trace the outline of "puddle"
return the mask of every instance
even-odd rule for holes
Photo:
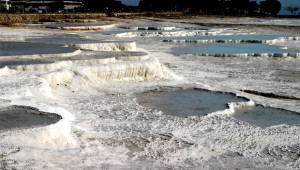
[[[256,126],[264,128],[276,125],[286,124],[289,125],[300,125],[300,114],[298,113],[288,111],[284,110],[270,108],[266,108],[261,106],[256,106],[258,107],[251,107],[249,108],[237,109],[236,112],[231,116],[239,120],[241,120],[247,122]]]
[[[60,116],[56,114],[38,111],[37,109],[29,107],[17,106],[10,106],[12,107],[4,108],[0,109],[0,132],[3,131],[14,129],[25,129],[35,127],[45,126],[53,124],[57,122],[61,119],[62,119],[61,116]]]
[[[170,91],[166,90],[164,91],[158,91],[150,92],[138,95],[137,96],[137,100],[140,105],[150,108],[154,108],[163,111],[164,114],[181,117],[186,117],[198,115],[199,116],[203,116],[209,113],[226,109],[227,107],[227,103],[234,102],[245,102],[249,100],[241,98],[236,97],[235,95],[226,93],[218,92],[213,92],[197,89],[191,89],[189,90],[176,90]]]
[[[218,92],[213,92],[199,89],[195,89],[183,90],[178,89],[176,90],[156,90],[140,94],[136,96],[138,103],[143,106],[148,108],[157,109],[168,115],[180,117],[199,116],[204,116],[210,113],[227,109],[228,103],[235,102],[247,102],[248,100],[241,98],[237,97],[233,94]],[[238,109],[231,116],[236,119],[247,122],[253,125],[264,128],[276,125],[286,124],[291,125],[300,125],[300,114],[298,113],[279,109],[267,108],[260,106],[250,107]]]
[[[74,48],[70,48],[62,47],[61,45],[51,44],[36,43],[22,42],[0,42],[0,56],[9,56],[28,55],[48,54],[56,54],[71,53],[76,51],[78,49]]]
[[[251,44],[253,43],[237,44],[227,43],[225,44],[207,44],[189,45],[178,47],[176,47],[172,49],[174,53],[181,54],[247,54],[261,54],[265,53],[272,54],[281,54],[288,53],[295,54],[298,52],[292,50],[282,49],[279,47],[266,44]]]

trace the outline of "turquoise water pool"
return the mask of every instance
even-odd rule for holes
[[[277,39],[281,37],[287,37],[289,36],[281,35],[254,35],[248,34],[250,35],[225,35],[207,36],[192,36],[174,37],[168,37],[163,39],[166,40],[243,40],[247,41],[251,40],[255,41],[270,40]]]
[[[220,43],[216,44],[215,43],[213,44],[207,44],[187,45],[173,48],[173,53],[184,54],[233,54],[254,53],[258,53],[256,54],[265,53],[274,53],[278,54],[285,53],[297,53],[298,51],[289,50],[285,49],[281,49],[280,47],[266,44],[254,44],[250,43],[240,44],[235,44],[231,43],[221,44]]]

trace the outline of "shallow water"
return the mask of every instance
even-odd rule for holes
[[[61,35],[52,35],[47,37],[43,37],[31,38],[26,39],[26,41],[31,42],[37,43],[54,44],[61,44],[65,45],[78,44],[86,44],[103,43],[115,43],[122,42],[120,41],[114,41],[100,40],[96,40],[85,38],[85,37],[74,34],[65,34]],[[123,42],[125,42],[125,41],[121,41]]]
[[[11,107],[9,108],[0,110],[0,131],[3,131],[13,129],[22,129],[35,127],[51,125],[51,124],[55,123],[61,119],[61,117],[55,114],[42,112],[32,108],[20,107]]]
[[[146,107],[161,110],[164,114],[181,117],[198,116],[204,116],[208,114],[213,112],[225,110],[227,108],[227,104],[233,102],[245,102],[248,100],[241,98],[239,98],[232,94],[223,93],[219,92],[213,92],[202,90],[175,90],[173,91],[166,91],[154,92],[138,95],[137,100],[140,104]],[[251,107],[239,109],[236,109],[236,112],[231,116],[235,118],[263,128],[271,126],[283,124],[294,125],[300,124],[300,114],[284,110],[270,108],[266,108],[261,106]]]
[[[248,101],[242,98],[239,98],[234,95],[225,93],[217,92],[212,92],[201,90],[175,90],[173,91],[157,92],[147,95],[148,94],[137,97],[137,101],[142,105],[151,108],[159,109],[164,113],[169,115],[183,117],[194,116],[198,115],[203,116],[209,113],[226,109],[228,103],[233,102],[244,102]]]
[[[103,41],[91,40],[86,38],[75,34],[63,34],[61,35],[52,35],[47,37],[43,36],[44,37],[30,38],[26,39],[26,41],[31,42],[39,43],[52,44],[66,44],[66,45],[82,43],[98,43]]]
[[[256,126],[263,127],[263,128],[271,126],[284,124],[291,125],[299,125],[300,123],[300,115],[299,113],[291,112],[284,110],[269,108],[265,108],[261,106],[256,106],[258,107],[251,107],[249,108],[237,109],[236,112],[231,116],[239,120],[241,120],[247,122]]]
[[[163,38],[166,40],[252,40],[257,41],[266,40],[270,40],[277,39],[281,37],[287,37],[283,35],[282,36],[278,35],[254,35],[248,34],[250,35],[225,35],[207,36],[189,36],[177,37],[173,37]]]
[[[173,53],[184,54],[232,54],[253,53],[259,53],[257,54],[264,53],[279,53],[277,54],[284,53],[297,53],[297,51],[282,49],[280,47],[264,44],[253,44],[249,43],[241,44],[234,44],[228,43],[226,44],[209,44],[189,45],[178,47],[172,48],[173,52]]]
[[[74,48],[70,48],[62,47],[61,45],[49,44],[38,43],[20,42],[0,42],[0,56],[8,56],[23,55],[27,55],[46,54],[51,54],[70,53],[76,51],[76,49]]]

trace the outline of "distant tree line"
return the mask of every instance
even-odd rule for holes
[[[277,0],[268,0],[262,1],[258,4],[256,1],[244,0],[141,0],[139,4],[139,8],[144,11],[180,11],[194,13],[210,14],[238,15],[246,14],[248,15],[261,13],[259,14],[269,14],[274,15],[278,14],[281,9],[281,3]]]
[[[299,9],[299,7],[297,6],[287,6],[289,7],[284,8],[292,14],[290,15],[295,15],[295,14]],[[300,13],[299,14],[300,16]]]
[[[119,11],[125,6],[120,2],[122,1],[110,0],[81,0],[79,1],[83,2],[84,6],[85,9],[90,11],[93,12],[102,12],[115,11]]]
[[[254,0],[140,0],[138,8],[142,11],[174,11],[192,13],[208,14],[223,15],[256,15],[258,14],[277,15],[281,9],[281,3],[277,0],[265,0],[258,3]],[[96,12],[121,11],[128,8],[122,4],[120,0],[80,0],[84,5],[85,9],[92,12]],[[298,10],[298,8],[290,8],[291,13]]]

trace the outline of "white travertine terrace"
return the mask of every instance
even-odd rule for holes
[[[275,99],[246,93],[242,90],[253,90],[265,93],[273,93],[300,98],[299,55],[291,57],[287,54],[237,54],[243,57],[228,57],[234,55],[210,54],[182,54],[174,55],[169,50],[181,44],[160,42],[155,36],[188,36],[208,34],[215,35],[230,35],[241,32],[231,29],[210,31],[206,32],[180,31],[169,32],[157,31],[142,33],[127,32],[115,36],[86,31],[75,32],[83,37],[92,37],[96,39],[120,42],[135,42],[122,46],[115,43],[107,45],[77,43],[81,50],[69,55],[51,54],[0,57],[0,107],[8,107],[13,105],[34,107],[41,111],[58,114],[63,118],[53,125],[0,132],[0,169],[299,169],[299,156],[300,126],[295,124],[289,125],[284,124],[262,128],[231,117],[235,110],[259,105],[296,112],[300,111],[299,100]],[[154,90],[158,91],[162,87],[202,88],[206,90],[228,92],[247,98],[250,102],[236,103],[229,103],[227,109],[208,114],[204,116],[178,117],[167,115],[155,108],[147,108],[137,102],[135,95]],[[28,38],[59,36],[65,31],[60,30],[11,27],[0,27],[2,41],[24,41]],[[277,34],[283,34],[287,32],[252,27],[244,31],[245,35],[251,32]],[[276,45],[299,50],[299,39],[291,43],[284,39],[276,42]],[[123,20],[135,24],[155,25],[157,21],[140,19]],[[190,23],[184,23],[180,21],[164,20],[165,24],[178,27],[195,26]],[[211,57],[206,55],[218,55],[225,58]],[[141,50],[145,53],[133,52]],[[285,24],[282,19],[279,24]],[[134,47],[137,43],[139,48]],[[158,101],[163,104],[164,100]]]
[[[103,42],[99,43],[94,43],[76,44],[70,46],[76,48],[89,50],[98,51],[136,51],[136,43],[134,42]]]

